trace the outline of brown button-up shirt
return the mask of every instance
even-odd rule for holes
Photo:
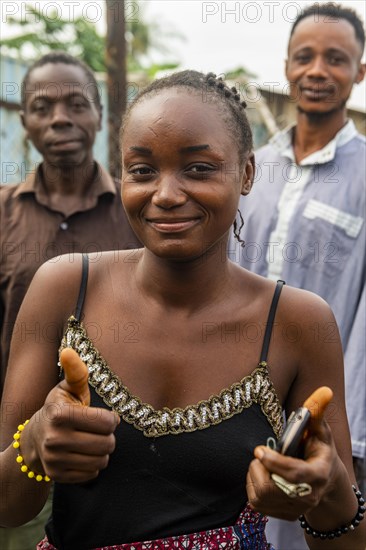
[[[86,195],[81,208],[69,216],[62,214],[50,200],[42,183],[42,164],[36,171],[28,176],[25,182],[18,185],[7,185],[0,188],[0,244],[1,248],[0,269],[0,328],[1,332],[0,379],[0,396],[2,392],[9,352],[11,333],[23,329],[16,325],[16,317],[22,301],[36,271],[42,263],[58,255],[80,252],[88,252],[91,259],[97,259],[99,251],[128,249],[141,247],[127,220],[120,197],[120,184],[111,177],[100,165],[96,165],[96,176]]]

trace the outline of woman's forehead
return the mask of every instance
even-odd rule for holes
[[[142,98],[131,109],[125,128],[129,132],[141,124],[145,127],[150,124],[156,127],[179,127],[189,129],[199,126],[203,126],[213,130],[227,132],[227,127],[223,117],[220,113],[219,108],[220,97],[215,101],[205,98],[200,91],[188,91],[184,89],[170,88],[157,91]]]
[[[159,108],[163,111],[167,111],[180,105],[186,107],[184,108],[190,107],[193,109],[197,109],[208,101],[203,97],[203,93],[199,90],[192,90],[181,87],[175,87],[173,88],[168,88],[154,91],[141,98],[132,109],[132,111],[140,108],[148,110],[153,106],[157,109]]]

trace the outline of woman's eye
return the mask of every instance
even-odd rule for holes
[[[196,165],[192,165],[187,168],[186,172],[200,175],[207,174],[211,172],[215,171],[215,167],[210,165],[204,164],[194,164]]]
[[[144,176],[149,175],[153,173],[153,171],[150,167],[144,166],[136,166],[128,169],[128,173],[134,175]]]
[[[195,172],[202,172],[207,170],[208,169],[204,166],[200,165],[197,165],[192,167],[188,170],[190,171]]]

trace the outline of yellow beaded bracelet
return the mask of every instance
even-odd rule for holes
[[[13,442],[13,448],[17,449],[18,453],[16,458],[16,462],[20,465],[20,469],[22,472],[27,474],[28,478],[32,479],[32,478],[39,482],[42,481],[49,482],[51,481],[50,477],[45,474],[44,475],[38,474],[30,469],[24,462],[24,458],[20,453],[20,439],[21,433],[29,422],[29,420],[25,420],[24,424],[19,424],[17,432],[13,436],[14,441]]]

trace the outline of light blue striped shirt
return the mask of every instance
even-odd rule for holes
[[[299,163],[295,162],[291,143],[292,133],[291,128],[277,134],[270,143],[255,152],[257,173],[252,191],[247,197],[241,197],[240,209],[246,222],[240,236],[247,242],[243,249],[231,235],[228,250],[229,258],[251,271],[273,279],[284,279],[288,285],[309,290],[316,293],[326,300],[334,312],[340,331],[345,357],[346,399],[354,456],[361,458],[366,456],[366,363],[365,350],[366,328],[365,280],[366,262],[365,212],[366,206],[366,138],[358,133],[352,121],[348,122],[323,149],[313,153]],[[324,338],[324,342],[333,337],[334,327],[314,327],[314,338]]]

